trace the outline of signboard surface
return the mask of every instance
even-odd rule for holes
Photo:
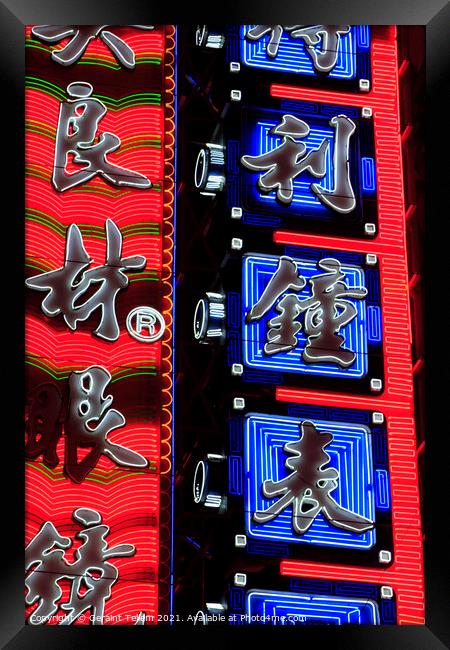
[[[26,252],[27,276],[26,351],[27,372],[26,457],[27,622],[34,624],[153,623],[170,610],[170,577],[172,390],[172,258],[173,240],[175,27],[136,26],[127,27],[36,26],[27,28],[26,145]],[[90,598],[81,595],[90,588]]]

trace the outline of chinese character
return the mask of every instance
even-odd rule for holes
[[[258,40],[267,34],[270,34],[269,41],[267,48],[267,53],[270,58],[275,58],[277,55],[281,38],[283,31],[283,25],[257,25],[252,28],[246,33],[245,38],[249,40],[256,41]]]
[[[108,25],[95,26],[81,25],[65,25],[61,26],[47,25],[40,25],[32,28],[32,34],[39,39],[46,42],[55,43],[70,37],[69,41],[61,50],[54,50],[51,56],[53,60],[65,66],[71,65],[79,60],[85,51],[89,42],[99,36],[115,56],[122,65],[129,69],[135,68],[135,56],[133,50],[120,38],[111,32],[105,29]],[[152,30],[155,26],[135,25],[130,26],[145,30]]]
[[[282,122],[268,130],[271,135],[283,136],[279,146],[258,156],[245,155],[241,157],[242,164],[252,171],[268,170],[258,178],[258,186],[262,193],[268,193],[276,189],[276,197],[283,205],[290,205],[293,198],[293,180],[306,170],[318,179],[326,176],[326,155],[330,143],[328,138],[324,138],[318,149],[307,150],[307,145],[300,140],[310,134],[310,128],[306,122],[291,115],[283,115]],[[332,166],[333,172],[334,190],[327,190],[315,183],[310,184],[311,189],[320,201],[339,213],[349,213],[355,208],[356,202],[350,179],[349,158],[349,141],[356,128],[355,123],[345,115],[336,115],[328,123],[336,129]]]
[[[69,378],[69,399],[67,419],[65,426],[66,441],[65,454],[65,470],[68,476],[75,482],[80,483],[96,464],[103,453],[119,465],[143,468],[148,466],[147,460],[140,454],[122,446],[111,442],[107,438],[108,434],[126,423],[124,416],[117,409],[110,408],[113,400],[112,395],[104,396],[104,392],[111,380],[111,376],[104,368],[93,366],[84,371],[72,372]],[[78,463],[78,447],[92,447],[91,451]],[[97,423],[93,429],[92,422]]]
[[[64,552],[72,546],[72,539],[61,536],[51,522],[45,522],[26,548],[26,572],[33,570],[26,578],[25,583],[27,590],[26,601],[27,605],[39,603],[28,619],[28,623],[38,625],[46,623],[57,611],[59,607],[67,613],[59,624],[70,625],[87,610],[91,610],[90,618],[93,624],[103,624],[105,601],[110,598],[112,587],[118,579],[118,569],[106,560],[116,557],[128,557],[135,554],[135,546],[130,544],[121,544],[109,549],[106,538],[110,531],[109,527],[101,523],[101,515],[95,510],[88,508],[79,508],[73,511],[73,519],[85,527],[74,536],[82,542],[75,552],[75,561],[69,564]],[[66,603],[60,604],[62,592],[59,582],[64,579],[71,580],[69,598]]]
[[[342,368],[348,368],[355,360],[357,354],[341,347],[345,340],[339,333],[357,314],[356,307],[346,298],[361,299],[367,295],[367,289],[349,289],[344,281],[345,275],[342,271],[340,262],[333,258],[325,258],[318,261],[317,267],[327,272],[313,277],[309,280],[312,296],[302,299],[293,293],[285,294],[274,309],[279,314],[268,321],[267,342],[263,348],[267,356],[294,349],[298,344],[297,334],[303,326],[296,320],[304,312],[304,330],[307,341],[301,357],[307,363],[321,363],[328,362],[337,364]],[[295,261],[284,256],[280,258],[277,270],[270,280],[257,303],[248,311],[245,322],[250,323],[260,320],[275,304],[280,297],[290,289],[298,293],[306,286],[306,280],[299,274]]]
[[[63,422],[61,415],[63,400],[60,392],[57,387],[49,383],[39,385],[29,396],[30,406],[26,423],[27,442],[25,448],[25,457],[31,459],[36,459],[42,452],[44,465],[53,468],[58,464],[59,460],[56,450],[57,445],[62,433],[62,426]]]
[[[264,35],[270,34],[267,49],[267,56],[273,59],[277,56],[283,30],[290,34],[292,38],[299,38],[304,40],[306,50],[312,61],[314,68],[320,72],[330,72],[336,64],[338,55],[340,40],[341,36],[347,34],[350,30],[350,25],[313,25],[309,26],[303,25],[294,25],[290,26],[276,25],[257,25],[249,30],[244,37],[248,40],[255,41],[261,39]],[[322,49],[319,51],[316,47],[322,39]]]
[[[99,122],[105,116],[107,109],[103,102],[91,96],[93,89],[92,85],[86,82],[74,82],[67,86],[68,95],[73,98],[61,103],[56,138],[54,166],[52,181],[56,189],[61,192],[87,182],[97,174],[103,175],[104,179],[114,185],[141,188],[148,188],[152,186],[150,180],[141,174],[113,164],[107,158],[108,154],[112,153],[120,147],[121,141],[116,135],[106,132],[100,134],[96,143],[95,142]],[[68,174],[66,167],[70,154],[74,164],[82,164],[83,168]]]
[[[283,450],[292,456],[286,459],[285,465],[292,473],[277,482],[270,479],[264,481],[262,487],[262,495],[268,499],[279,497],[267,510],[254,512],[253,518],[256,523],[263,524],[271,521],[292,504],[292,525],[296,534],[301,535],[308,531],[320,511],[333,526],[354,532],[361,533],[373,528],[373,522],[366,518],[342,507],[329,494],[337,488],[339,473],[334,467],[325,467],[331,459],[325,449],[333,440],[332,434],[318,431],[312,422],[304,421],[300,427],[301,436],[299,440],[284,445]]]
[[[314,68],[318,71],[328,73],[335,67],[337,61],[341,35],[347,34],[350,30],[350,25],[314,25],[310,26],[295,26],[289,30],[293,38],[300,38],[304,40],[306,49],[312,60]],[[322,39],[322,50],[315,49]]]
[[[110,406],[114,398],[110,395],[105,397],[104,393],[111,380],[111,376],[107,370],[98,366],[91,366],[85,370],[71,372],[69,376],[65,404],[58,390],[52,384],[44,384],[34,391],[26,425],[28,437],[25,452],[26,458],[35,459],[42,453],[44,464],[53,468],[60,462],[55,450],[64,424],[65,444],[64,472],[74,483],[81,483],[96,466],[102,453],[121,466],[144,468],[148,466],[148,462],[142,455],[127,448],[109,441],[108,434],[126,424],[123,414]],[[79,448],[91,448],[82,460],[78,461]]]
[[[65,321],[71,330],[76,330],[77,322],[87,320],[95,310],[101,309],[100,323],[93,333],[109,341],[116,341],[120,332],[115,311],[115,303],[118,292],[127,287],[129,280],[123,271],[141,270],[145,267],[146,258],[140,255],[122,258],[122,234],[112,220],[108,219],[106,223],[107,250],[104,265],[85,271],[90,265],[92,260],[87,255],[79,228],[73,224],[69,227],[67,234],[64,266],[56,270],[36,275],[26,280],[26,285],[33,289],[49,292],[42,302],[42,311],[51,318],[62,313]],[[90,288],[96,290],[83,303],[78,302]]]

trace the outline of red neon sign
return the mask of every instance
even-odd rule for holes
[[[28,434],[42,424],[42,416],[31,403],[42,384],[51,385],[65,398],[72,377],[95,365],[111,377],[103,395],[112,395],[112,407],[122,414],[125,423],[108,433],[109,441],[147,460],[146,467],[118,463],[105,453],[91,462],[90,448],[77,447],[77,461],[68,461],[69,428],[65,420],[55,449],[58,462],[46,462],[43,453],[28,455],[26,467],[26,544],[35,539],[45,522],[51,522],[59,535],[72,541],[64,552],[64,560],[69,567],[83,554],[81,531],[94,525],[92,513],[79,513],[88,523],[75,519],[77,507],[96,512],[109,530],[106,539],[109,550],[122,545],[108,561],[114,568],[88,579],[93,583],[117,572],[102,613],[104,623],[135,624],[143,613],[150,624],[170,611],[170,571],[172,463],[172,283],[173,271],[175,26],[164,26],[154,29],[112,28],[135,54],[135,69],[126,69],[101,38],[92,39],[78,61],[66,67],[51,59],[51,52],[61,50],[69,43],[70,37],[53,46],[33,36],[30,26],[26,30],[27,60],[26,117],[26,252],[27,278],[65,267],[69,226],[77,225],[92,270],[106,264],[108,248],[105,223],[112,219],[122,238],[121,259],[143,256],[146,260],[145,268],[127,271],[128,284],[117,293],[115,305],[119,334],[115,341],[94,334],[101,312],[95,309],[88,318],[70,329],[61,314],[53,316],[43,312],[44,292],[27,290],[26,347],[28,406]],[[113,185],[97,174],[92,180],[61,192],[53,184],[55,141],[61,104],[67,100],[67,85],[82,81],[92,85],[93,95],[108,109],[99,124],[99,133],[112,133],[120,139],[120,147],[109,156],[112,163],[150,178],[153,187],[146,189]],[[161,315],[163,326],[150,344],[132,335],[136,326],[136,313],[143,305]],[[59,605],[74,601],[73,576],[58,582],[62,592],[56,612],[42,622],[59,623],[68,612]],[[87,474],[81,482],[73,482],[68,462],[84,463]],[[143,331],[154,331],[148,310],[142,314]],[[74,624],[89,624],[92,609],[76,617]],[[27,615],[36,611],[41,601],[32,599],[31,589]],[[67,174],[80,170],[74,159],[67,158]],[[34,441],[39,444],[42,434],[38,433]],[[46,395],[57,395],[51,387]]]

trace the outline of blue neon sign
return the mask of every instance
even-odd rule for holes
[[[377,223],[376,207],[377,179],[374,149],[373,127],[371,120],[361,117],[361,109],[316,103],[292,101],[280,109],[244,108],[240,142],[231,141],[228,152],[227,201],[232,206],[241,205],[244,211],[244,221],[251,220],[262,224],[268,219],[278,225],[285,219],[313,224],[320,222],[333,223],[338,232],[348,229],[360,231],[363,222]],[[275,131],[286,119],[299,120],[307,126],[307,135],[296,136],[295,142],[301,155],[294,165],[290,161],[284,182],[289,189],[292,182],[292,192],[288,201],[283,203],[280,199],[279,188],[265,189],[264,179],[268,169],[265,164],[273,164],[273,170],[288,152],[290,139]],[[335,202],[338,183],[344,183],[346,197],[353,197],[353,207],[343,213]],[[343,116],[347,118],[346,125],[352,122],[355,128],[348,137],[348,152],[342,150]],[[319,156],[312,167],[304,166],[305,161],[312,155]],[[303,170],[295,176],[296,167],[303,164]],[[335,198],[328,202],[323,199],[325,194]],[[339,137],[341,145],[337,148]]]
[[[280,40],[276,56],[272,58],[267,55],[267,51],[270,35],[266,35],[256,41],[248,40],[245,35],[256,25],[242,25],[240,31],[240,56],[243,63],[250,67],[272,71],[292,73],[323,78],[324,74],[317,71],[303,40],[294,38],[284,30]],[[325,76],[332,79],[351,80],[362,76],[358,69],[361,58],[370,52],[370,30],[368,25],[350,26],[350,31],[339,38],[336,62],[332,69]],[[368,63],[366,63],[364,75],[368,76]],[[323,47],[320,43],[315,48],[318,52]]]
[[[296,335],[298,343],[294,349],[269,355],[263,351],[267,340],[268,321],[277,316],[274,305],[263,318],[255,322],[245,323],[245,316],[261,297],[268,283],[277,270],[279,260],[278,256],[246,255],[243,264],[243,284],[242,288],[243,316],[242,333],[244,364],[248,367],[301,374],[351,378],[362,378],[368,373],[368,349],[367,312],[365,300],[348,300],[353,304],[356,311],[355,317],[339,331],[339,335],[345,338],[342,347],[355,353],[355,360],[349,367],[343,368],[336,364],[329,362],[306,363],[302,356],[308,342],[302,327]],[[364,270],[359,266],[342,263],[341,268],[345,276],[345,281],[349,289],[366,289]],[[292,258],[301,276],[307,280],[321,273],[314,261],[297,258]],[[301,300],[311,296],[311,291],[308,284],[297,294]]]
[[[252,590],[246,593],[246,613],[250,620],[261,624],[289,625],[315,623],[336,625],[349,624],[365,624],[380,625],[380,617],[378,604],[371,599],[337,596],[262,590]]]
[[[250,414],[245,417],[244,434],[244,498],[247,535],[255,539],[363,550],[371,549],[376,544],[376,528],[360,533],[355,533],[333,526],[320,512],[307,532],[302,535],[295,534],[292,524],[292,506],[288,507],[271,520],[263,524],[257,524],[252,517],[256,511],[266,511],[278,498],[269,499],[264,497],[262,491],[263,482],[267,480],[280,481],[291,473],[284,464],[288,456],[283,449],[285,444],[299,440],[299,429],[302,419],[287,416]],[[374,522],[375,512],[376,487],[373,472],[371,431],[366,425],[309,418],[317,429],[331,433],[333,437],[326,450],[330,458],[328,467],[333,467],[340,473],[336,488],[332,493],[332,497],[341,506]]]

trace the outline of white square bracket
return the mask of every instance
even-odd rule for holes
[[[243,245],[243,240],[239,238],[233,238],[231,242],[231,249],[236,251],[240,251],[242,249]]]
[[[235,547],[239,548],[243,548],[246,547],[247,543],[247,539],[246,535],[242,534],[239,534],[235,535]]]
[[[372,423],[375,424],[380,424],[384,422],[384,417],[383,413],[379,412],[373,412],[372,415]]]
[[[362,107],[361,112],[361,116],[364,118],[371,118],[372,116],[372,109],[369,107]]]
[[[234,585],[242,587],[246,586],[247,582],[247,575],[244,573],[236,573],[234,576]]]
[[[376,227],[374,223],[366,223],[364,226],[364,230],[365,234],[370,235],[375,235],[376,233]]]
[[[222,604],[223,603],[208,602],[204,604],[209,613],[214,614],[220,614],[226,610]]]
[[[382,599],[392,599],[394,594],[393,588],[390,586],[381,586],[380,593]]]
[[[237,397],[233,399],[233,408],[236,410],[241,410],[245,409],[245,399],[241,397]]]
[[[230,93],[230,97],[231,101],[240,102],[242,97],[241,92],[240,90],[232,89]]]
[[[243,372],[243,366],[242,364],[234,363],[233,365],[232,363],[231,372],[232,376],[242,376]]]
[[[383,564],[385,564],[390,563],[392,559],[392,555],[390,551],[386,550],[380,550],[379,553],[379,562]]]
[[[367,92],[370,90],[370,81],[366,79],[360,79],[359,82],[359,87],[360,91]]]
[[[373,254],[366,254],[366,259],[365,257],[366,265],[371,266],[373,266],[377,264],[378,260],[377,255]]]
[[[229,69],[231,73],[239,73],[241,69],[240,63],[239,62],[231,61],[229,65]]]
[[[238,207],[232,207],[231,210],[231,218],[234,219],[242,219],[242,213],[243,215],[242,208]]]
[[[374,392],[379,392],[381,391],[383,387],[383,383],[381,379],[377,378],[372,378],[370,381],[370,390]]]

